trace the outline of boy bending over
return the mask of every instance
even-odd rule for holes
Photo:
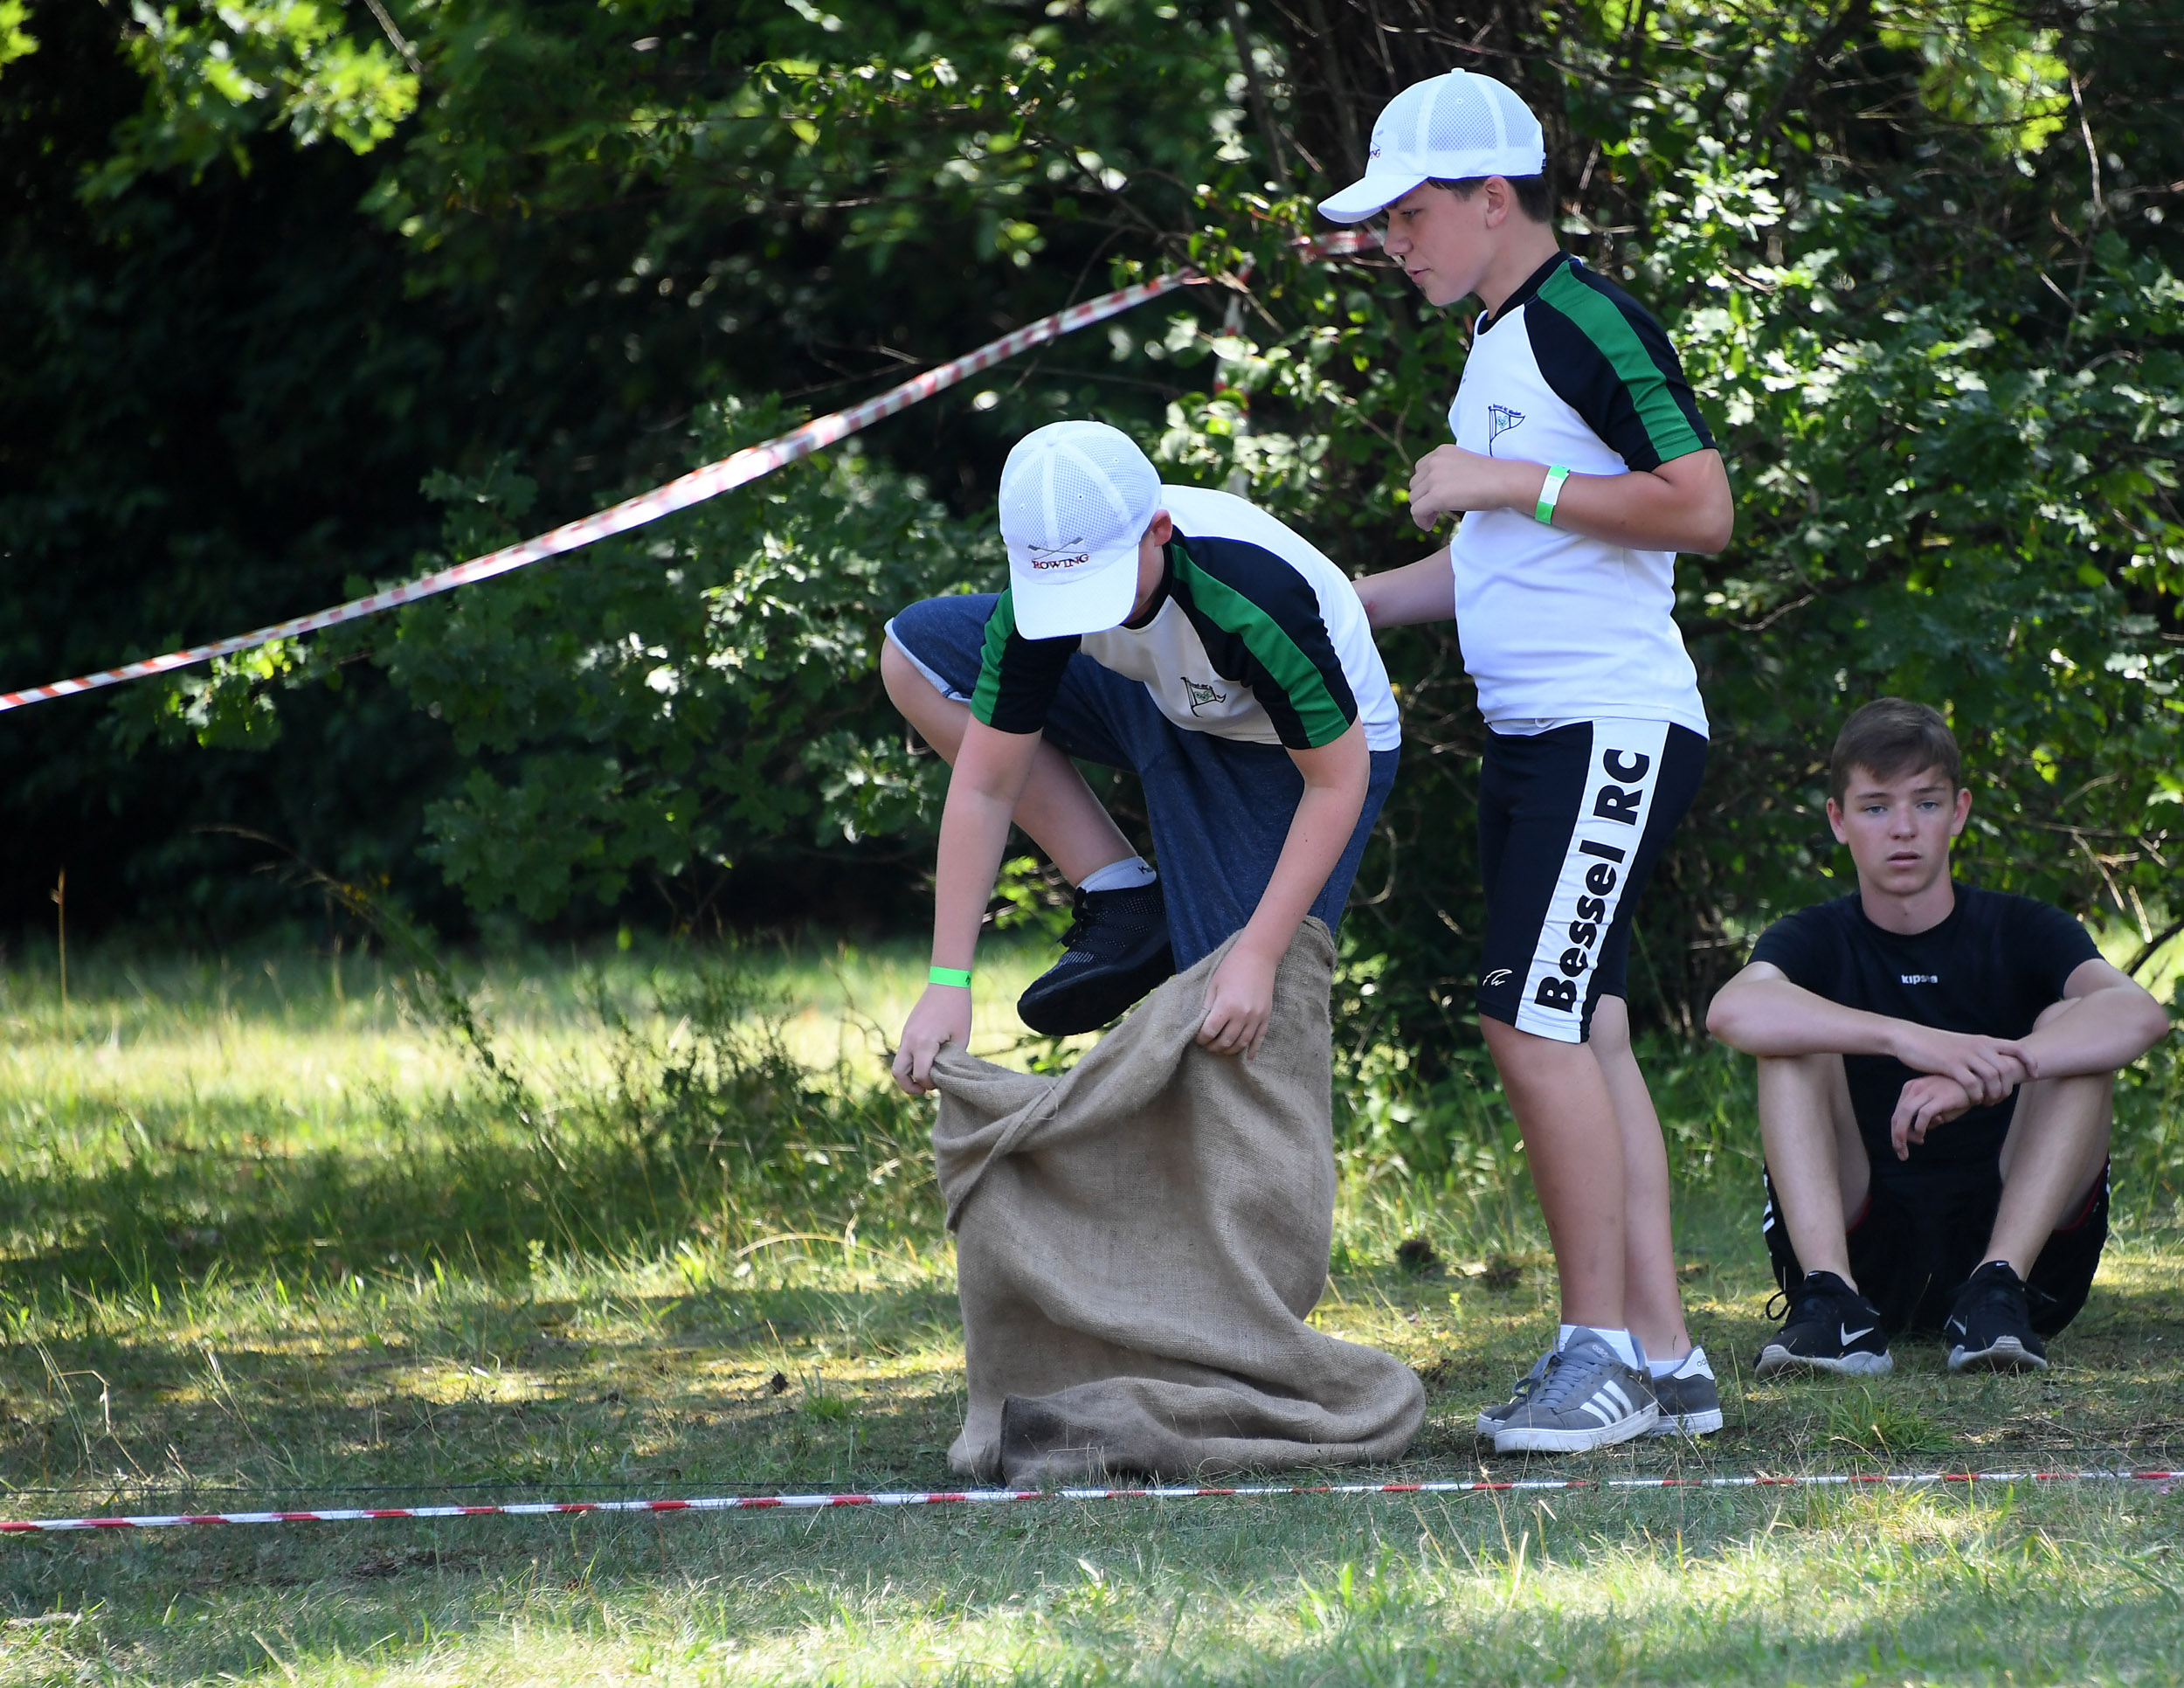
[[[969,1041],[972,955],[1013,820],[1077,888],[1076,914],[1061,960],[1024,993],[1019,1010],[1034,1029],[1056,1034],[1097,1029],[1167,977],[1241,935],[1210,981],[1199,1044],[1224,1055],[1254,1050],[1269,1021],[1275,969],[1308,916],[1334,929],[1400,758],[1397,704],[1349,579],[1299,536],[1240,497],[1166,485],[1129,437],[1098,422],[1050,424],[1019,440],[1005,464],[999,505],[1011,573],[1006,592],[924,599],[889,622],[881,664],[891,700],[952,767],[938,844],[932,981],[907,1020],[892,1070],[905,1090],[924,1094],[938,1049]],[[1073,757],[1137,773],[1165,887],[1124,839],[1071,762]]]
[[[1940,1331],[1951,1370],[2044,1368],[2045,1345],[2084,1304],[2107,1234],[2107,1162],[2114,1075],[2167,1034],[2168,1018],[2149,994],[2105,960],[2074,918],[2035,901],[1955,883],[1949,853],[1971,810],[1953,734],[1932,707],[1887,697],[1856,711],[1834,745],[1827,815],[1856,867],[1858,891],[1774,923],[1708,1011],[1711,1034],[1757,1059],[1767,1199],[1764,1230],[1788,1316],[1758,1358],[1758,1375],[1803,1371],[1876,1376],[1891,1370],[1889,1332]]]

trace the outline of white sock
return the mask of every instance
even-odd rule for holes
[[[1141,856],[1134,855],[1103,867],[1087,875],[1077,889],[1088,893],[1093,893],[1138,888],[1156,882],[1156,871]]]
[[[1703,1348],[1695,1345],[1685,1355],[1675,1359],[1648,1359],[1647,1367],[1649,1377],[1656,1380],[1672,1375],[1694,1364],[1699,1373],[1711,1377],[1712,1373],[1705,1359]]]
[[[1637,1370],[1646,1366],[1641,1349],[1628,1330],[1610,1330],[1565,1324],[1561,1325],[1557,1350],[1566,1346],[1575,1334],[1585,1330],[1606,1343],[1625,1364]]]

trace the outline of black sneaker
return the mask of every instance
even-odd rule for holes
[[[2002,1370],[2046,1369],[2044,1345],[2029,1325],[2026,1286],[2007,1261],[1990,1261],[1981,1265],[1959,1291],[1951,1314],[1943,1325],[1943,1340],[1949,1345],[1948,1368],[1952,1373],[1972,1369]]]
[[[1158,882],[1127,889],[1075,893],[1072,922],[1063,937],[1064,955],[1024,992],[1018,1003],[1019,1017],[1029,1028],[1044,1035],[1059,1036],[1093,1032],[1114,1020],[1175,972],[1161,889]]]
[[[1783,1326],[1758,1355],[1755,1370],[1760,1379],[1781,1372],[1799,1370],[1870,1377],[1890,1373],[1893,1366],[1876,1308],[1833,1272],[1808,1272],[1796,1290],[1787,1293],[1787,1312]]]

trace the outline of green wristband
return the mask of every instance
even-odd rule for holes
[[[967,989],[972,981],[971,970],[950,968],[935,965],[929,968],[929,981],[933,984]]]
[[[1563,484],[1570,474],[1567,467],[1555,466],[1549,469],[1540,493],[1535,512],[1535,519],[1543,525],[1552,525],[1554,511]]]

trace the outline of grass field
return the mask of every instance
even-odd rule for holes
[[[950,1251],[930,1193],[923,1109],[878,1092],[871,1027],[894,1024],[923,970],[911,951],[756,956],[740,984],[638,954],[529,958],[461,979],[488,1019],[493,1066],[401,1001],[390,968],[288,950],[221,962],[79,958],[66,1027],[50,972],[0,976],[0,1233],[7,1254],[0,1384],[0,1509],[10,1515],[942,1484],[962,1394]],[[1033,1505],[1010,1511],[469,1521],[0,1539],[0,1682],[881,1682],[2177,1681],[2184,1667],[2184,1485],[2130,1485]],[[1678,1228],[1694,1325],[1724,1376],[1730,1425],[1719,1437],[1530,1467],[1553,1476],[2184,1463],[2184,1215],[2161,1175],[2125,1183],[2096,1298],[2039,1378],[1949,1379],[1932,1346],[1901,1346],[1897,1374],[1872,1387],[1758,1386],[1746,1376],[1767,1296],[1734,1067],[1707,1055],[1662,1088],[1672,1126],[1711,1106],[1713,1163],[1683,1192]],[[1434,1186],[1358,1155],[1348,1166],[1324,1327],[1398,1352],[1429,1380],[1428,1426],[1393,1478],[1523,1474],[1474,1442],[1469,1416],[1531,1359],[1551,1318],[1552,1280],[1521,1176],[1488,1150]],[[1020,951],[986,958],[985,1048],[1015,1043],[1006,1005],[1038,960]],[[1440,1263],[1407,1271],[1396,1244],[1428,1236]],[[774,1034],[750,1008],[770,992],[785,1003]]]

